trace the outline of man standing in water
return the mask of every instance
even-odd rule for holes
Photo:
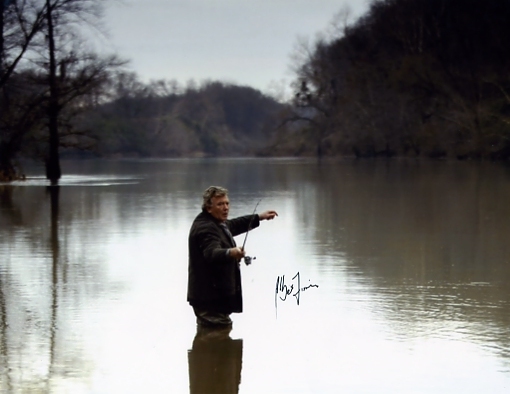
[[[240,261],[245,255],[243,248],[236,246],[233,236],[239,235],[259,226],[261,220],[272,220],[277,215],[276,211],[271,210],[258,214],[248,215],[228,220],[229,206],[228,191],[221,187],[211,186],[204,191],[203,198],[202,211],[195,219],[190,229],[189,242],[188,292],[186,298],[195,311],[198,327],[223,328],[229,328],[233,325],[229,314],[242,312],[242,295],[240,269]]]

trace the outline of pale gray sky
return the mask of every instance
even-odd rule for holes
[[[219,80],[251,86],[266,92],[273,83],[290,82],[293,77],[289,70],[291,56],[299,37],[314,38],[317,34],[326,30],[336,14],[345,6],[350,7],[354,20],[368,10],[367,0],[142,0],[122,0],[108,7],[104,23],[110,34],[108,49],[131,61],[130,69],[138,73],[143,81],[147,82],[152,79],[175,79],[184,85],[190,78],[199,82],[206,79]]]

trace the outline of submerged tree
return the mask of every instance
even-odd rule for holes
[[[72,107],[81,95],[88,94],[93,90],[97,93],[98,83],[106,81],[106,70],[123,64],[115,58],[104,60],[81,49],[82,43],[81,37],[76,33],[83,23],[94,23],[102,14],[104,3],[99,0],[45,0],[46,6],[46,33],[47,61],[42,64],[47,73],[48,95],[47,107],[48,129],[48,154],[46,160],[46,176],[53,183],[57,183],[61,175],[59,151],[61,136],[59,131],[62,115],[68,107]],[[75,71],[75,75],[71,75],[71,71]]]
[[[57,9],[58,2],[51,4],[50,0],[46,0],[46,13],[47,31],[48,51],[49,57],[48,80],[49,89],[48,110],[49,151],[46,163],[46,177],[50,180],[52,184],[57,183],[61,176],[61,172],[59,154],[59,146],[58,119],[60,110],[59,99],[59,93],[57,84],[56,55],[54,21],[54,14]]]
[[[85,132],[74,128],[74,119],[82,111],[98,102],[98,98],[106,93],[110,72],[125,63],[113,56],[104,57],[87,50],[79,33],[85,25],[95,25],[100,18],[104,4],[99,0],[19,0],[13,2],[3,20],[3,64],[0,79],[2,114],[0,128],[0,165],[13,173],[13,161],[20,152],[35,154],[45,162],[47,179],[56,184],[61,176],[59,150],[61,146],[85,147],[90,145]]]

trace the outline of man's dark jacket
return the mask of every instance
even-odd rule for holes
[[[208,311],[225,313],[242,312],[242,294],[239,261],[227,255],[227,250],[236,246],[234,242],[214,217],[204,210],[195,219],[191,227],[189,237],[189,246],[188,288],[187,299],[192,306]],[[254,228],[259,226],[259,216],[255,214],[229,220],[225,222],[233,237],[248,231],[249,227]]]

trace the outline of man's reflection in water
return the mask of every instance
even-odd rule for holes
[[[206,394],[219,393],[223,394],[238,393],[241,375],[242,362],[243,340],[239,339],[233,340],[229,335],[232,327],[221,329],[210,329],[198,327],[197,332],[192,345],[192,349],[188,351],[189,372],[190,386],[190,394]]]

